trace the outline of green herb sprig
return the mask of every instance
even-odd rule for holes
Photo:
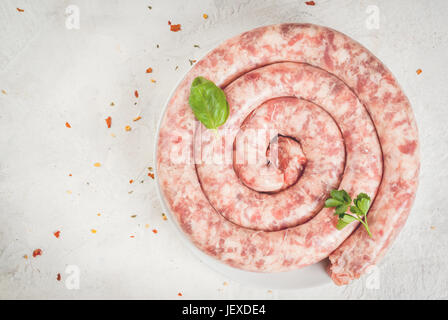
[[[192,109],[195,116],[206,128],[214,130],[217,135],[218,127],[222,125],[226,122],[229,115],[229,106],[224,91],[213,83],[213,82],[203,77],[199,76],[194,79],[191,86],[189,100],[189,104]]]
[[[358,221],[364,226],[370,237],[373,237],[369,229],[367,219],[367,214],[370,207],[371,202],[371,198],[365,193],[360,193],[353,201],[353,206],[352,204],[352,200],[349,194],[344,190],[333,190],[329,193],[331,197],[325,201],[325,208],[334,207],[335,209],[335,215],[339,215],[339,218],[336,226],[338,230],[341,230],[349,224],[354,221]],[[349,207],[352,214],[347,213]]]

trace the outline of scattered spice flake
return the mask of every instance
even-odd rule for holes
[[[94,234],[98,233],[97,232],[97,230],[93,229],[91,229],[91,233]]]
[[[141,116],[139,116],[135,118],[132,120],[135,122],[141,119]]]
[[[432,229],[430,230],[435,230],[437,228],[434,226],[429,227]]]
[[[157,229],[153,229],[152,231],[155,235],[156,234],[158,233]]]
[[[417,75],[420,75],[422,73],[422,69],[417,69],[416,71]]]
[[[164,214],[166,213],[162,213],[162,219],[166,221],[167,219],[166,215]]]
[[[69,176],[72,177],[72,174],[70,172]]]
[[[193,46],[193,47],[198,48],[200,48],[200,46],[196,44],[194,45]]]
[[[160,48],[159,43],[158,45],[157,43],[156,48]]]
[[[61,281],[61,275],[62,274],[58,273],[56,279],[58,280],[56,281]]]
[[[175,69],[175,71],[179,69],[179,66],[176,66]]]
[[[306,1],[305,4],[311,6],[315,6],[316,3],[313,1]]]
[[[149,166],[151,167],[148,167],[149,172],[150,171],[153,171],[153,167]]]
[[[128,194],[132,194],[133,192],[133,190],[132,190],[128,192]]]
[[[7,93],[3,88],[1,92],[6,95]]]
[[[180,292],[179,291],[178,296],[182,296],[182,293]]]
[[[129,182],[131,184],[135,181],[132,179],[130,179]]]
[[[66,121],[65,125],[67,128],[71,128],[71,125],[67,122]]]
[[[148,176],[152,178],[153,180],[154,178],[154,173],[148,173]]]
[[[149,224],[146,224],[145,227],[146,228],[148,229],[149,228]]]
[[[136,218],[138,216],[135,214],[130,216],[132,217],[130,218]]]
[[[135,238],[135,236],[133,235],[131,235],[130,238]]]
[[[18,12],[24,12],[24,9],[18,8],[16,8]]]
[[[195,60],[189,59],[190,65],[192,65],[198,60],[193,59]]]
[[[266,291],[271,294],[274,292],[271,290]]]
[[[224,286],[227,286],[228,284],[225,280],[223,283]]]
[[[24,259],[28,259],[28,255],[25,254],[23,257]]]
[[[105,119],[106,123],[108,128],[112,128],[111,127],[112,120],[110,116],[109,117]]]
[[[115,106],[115,104],[116,103],[112,102],[111,101],[110,106]]]
[[[38,256],[41,256],[43,252],[42,249],[35,249],[33,252],[33,256],[34,258]]]
[[[126,131],[131,131],[132,130],[131,126],[127,125],[125,128]]]
[[[170,23],[169,22],[170,26],[170,31],[175,32],[181,31],[181,24],[178,24],[174,25]]]
[[[204,13],[203,16],[204,19],[208,19],[208,15]]]
[[[152,84],[153,83],[156,83],[156,80],[155,79],[151,79]]]
[[[59,230],[53,233],[56,238],[59,238],[60,237],[60,233],[61,233]]]
[[[111,133],[111,136],[115,138],[117,136],[113,133]]]
[[[134,94],[137,99],[139,96],[139,94],[137,90],[135,90]]]
[[[101,163],[97,162],[95,164],[94,162],[94,167],[101,167]]]
[[[152,10],[152,6],[148,6],[148,9],[151,10]]]
[[[97,213],[97,216],[101,216],[101,213]]]
[[[152,73],[153,69],[150,67],[146,69],[146,73]]]

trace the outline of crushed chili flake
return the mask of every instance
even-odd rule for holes
[[[153,229],[152,231],[155,235],[156,234],[158,233],[157,229]]]
[[[166,215],[164,214],[166,213],[162,213],[162,219],[166,221],[167,219]]]
[[[153,170],[153,167],[149,166],[151,167],[148,167],[148,170],[151,171]]]
[[[139,116],[135,118],[132,120],[135,122],[141,119],[141,116]]]
[[[153,83],[156,83],[156,80],[155,79],[151,79],[152,84]]]
[[[132,130],[131,126],[127,125],[125,128],[126,131],[131,131]]]
[[[225,280],[223,283],[224,286],[227,286],[228,284]]]
[[[111,101],[110,106],[115,106],[115,104],[116,103],[112,102]]]
[[[132,179],[130,179],[129,182],[131,184],[135,181]]]
[[[145,227],[146,228],[148,229],[149,228],[149,224],[146,224]]]
[[[91,233],[93,234],[97,233],[97,230],[93,229],[91,229]]]
[[[94,167],[101,167],[101,163],[97,162],[95,164],[94,162]]]
[[[97,216],[101,216],[101,213],[97,213]]]
[[[198,60],[195,60],[189,59],[190,65],[192,65]]]
[[[62,274],[58,273],[56,279],[58,280],[56,281],[61,281],[61,275]]]
[[[179,291],[178,296],[182,296],[182,293],[180,292]]]
[[[16,8],[18,12],[24,12],[24,9],[18,8]]]
[[[72,174],[70,172],[69,176],[72,177]]]
[[[146,73],[152,73],[153,69],[150,67],[146,69]]]
[[[24,259],[28,259],[28,255],[25,254],[23,257]]]
[[[204,13],[203,16],[204,19],[208,19],[208,15]]]
[[[432,229],[430,230],[435,230],[437,228],[434,226],[429,227]]]
[[[177,25],[170,24],[170,29],[172,32],[176,32],[181,31],[181,24],[175,24]]]
[[[131,235],[130,238],[135,238],[135,236],[133,235]]]
[[[42,249],[35,249],[33,252],[33,257],[41,256],[43,252]]]
[[[417,69],[416,71],[417,75],[421,74],[422,72],[422,70],[421,69]]]
[[[148,176],[152,178],[153,180],[155,176],[154,177],[154,173],[148,173]]]
[[[112,120],[110,116],[109,117],[105,119],[106,123],[108,128],[112,128],[111,127]]]
[[[134,94],[137,99],[139,96],[139,94],[137,90],[135,90]]]
[[[56,238],[59,238],[60,237],[60,233],[61,233],[59,230],[53,233]]]
[[[7,93],[3,88],[1,92],[6,95]]]
[[[305,4],[310,6],[314,6],[316,3],[313,1],[306,1]]]
[[[71,125],[67,122],[66,121],[65,125],[67,128],[71,128]]]

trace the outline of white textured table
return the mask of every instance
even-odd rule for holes
[[[316,6],[308,6],[302,1],[117,1],[21,1],[0,1],[0,157],[0,298],[175,298],[273,299],[448,298],[448,225],[446,195],[448,188],[448,66],[447,60],[448,44],[448,1],[341,1],[315,0]],[[379,282],[373,287],[361,279],[346,287],[337,287],[332,284],[311,289],[288,291],[254,288],[238,284],[212,271],[184,247],[168,220],[164,221],[154,182],[147,174],[149,166],[155,167],[153,156],[156,127],[165,102],[173,87],[190,67],[189,59],[196,59],[225,39],[258,26],[281,22],[309,22],[329,26],[345,33],[365,45],[392,70],[413,105],[420,131],[422,162],[420,189],[411,215],[403,231],[379,267]],[[183,26],[177,34],[169,31],[168,20]],[[112,127],[108,130],[104,118],[112,116]],[[33,250],[41,248],[42,256],[32,257]],[[149,66],[154,70],[150,75],[144,72]],[[61,233],[58,239],[52,234],[58,229]],[[79,30],[76,18],[79,12]]]

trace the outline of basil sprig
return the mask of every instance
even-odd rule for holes
[[[189,100],[189,104],[192,109],[195,116],[206,128],[213,130],[217,133],[217,128],[225,123],[229,115],[229,106],[224,91],[213,83],[213,82],[203,77],[199,76],[194,79],[191,86]]]
[[[336,226],[338,230],[341,230],[349,224],[354,221],[358,221],[364,226],[370,237],[373,237],[369,229],[366,216],[371,204],[371,199],[366,193],[362,193],[358,194],[357,198],[353,199],[353,205],[352,205],[352,200],[348,193],[344,190],[333,190],[329,193],[331,197],[325,201],[325,208],[334,207],[335,209],[335,215],[339,215],[339,218]],[[346,213],[349,207],[352,214]]]

